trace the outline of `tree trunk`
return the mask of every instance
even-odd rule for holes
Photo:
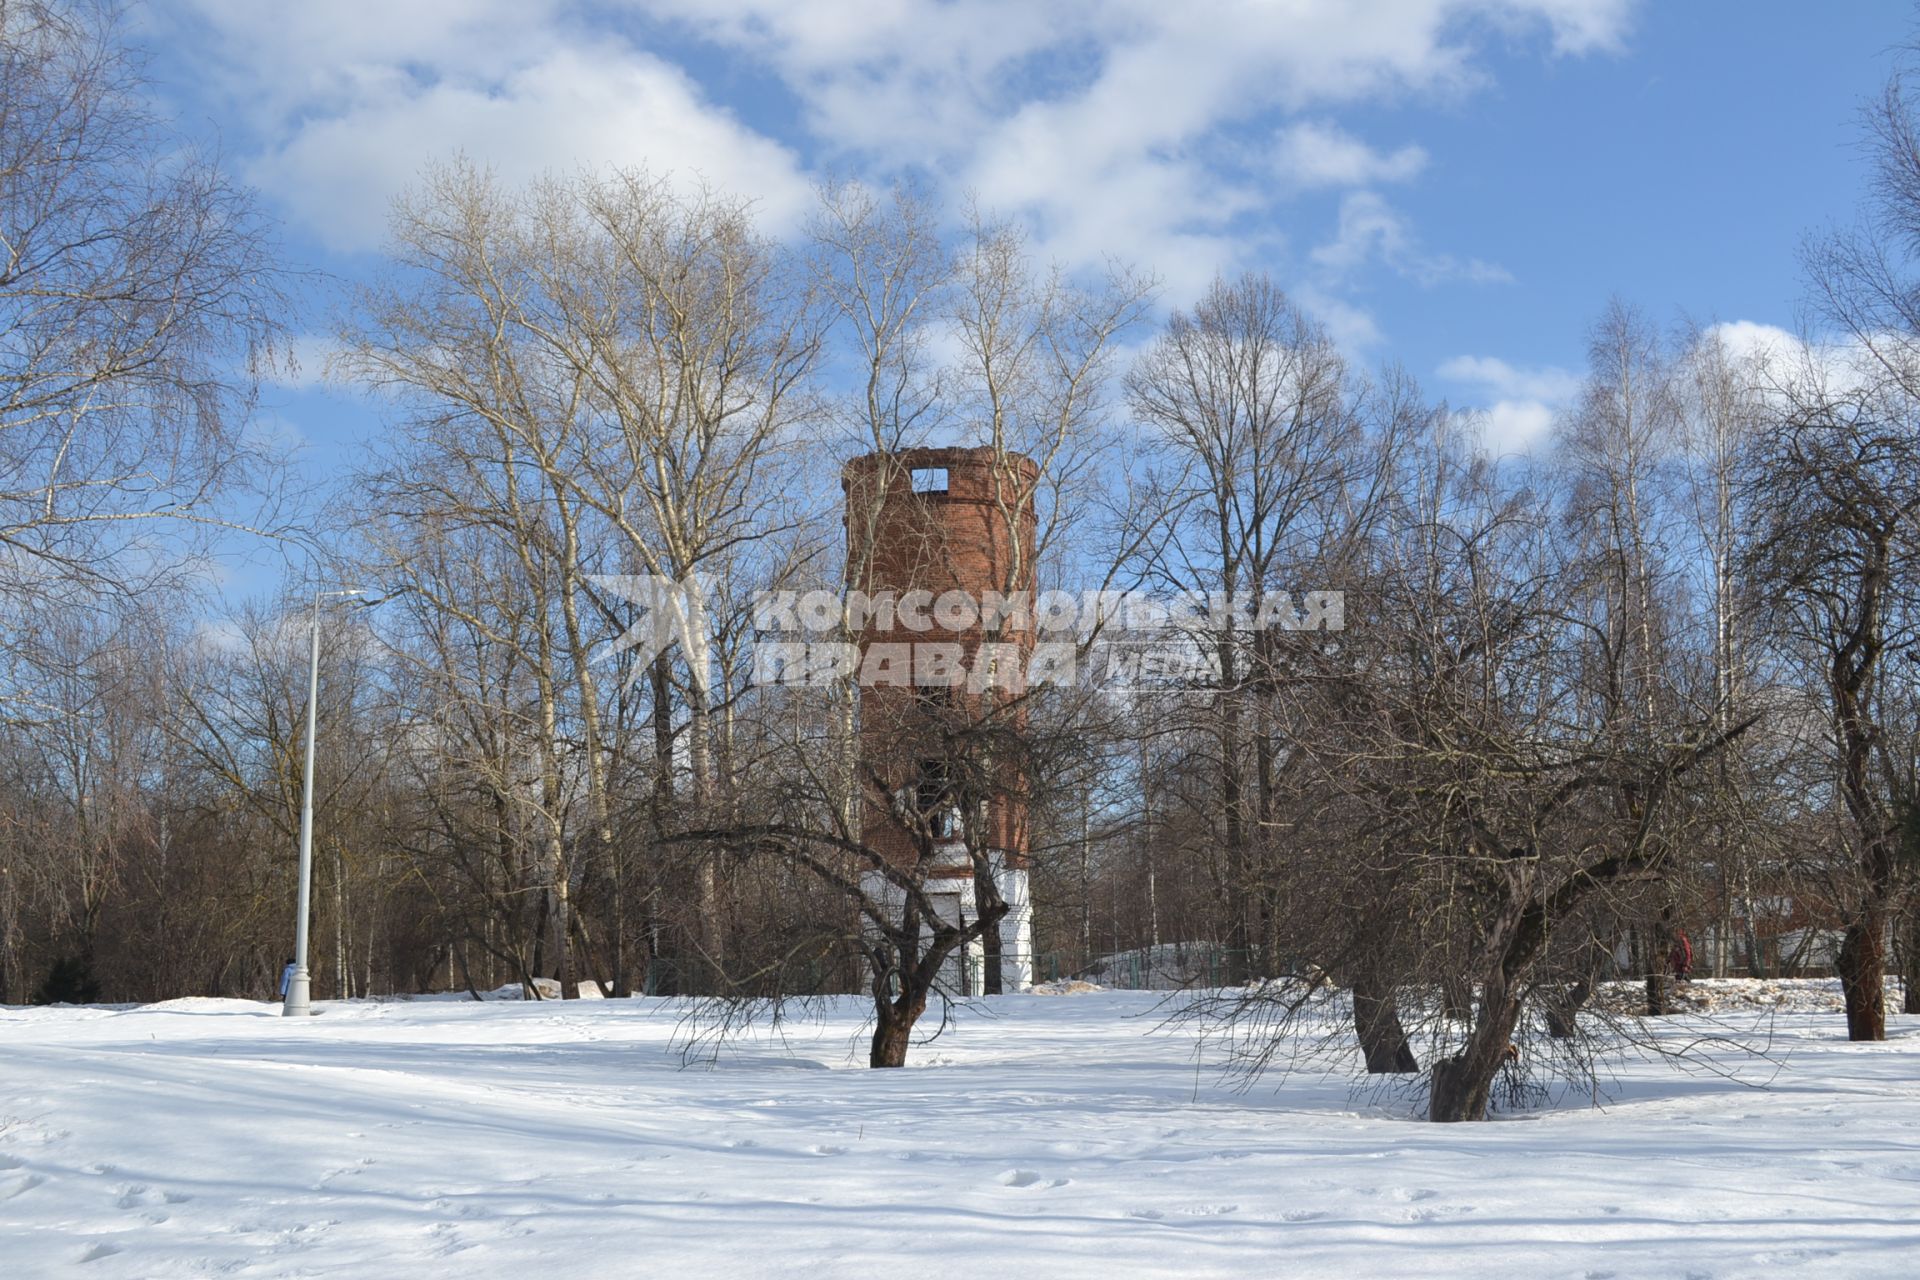
[[[1355,1030],[1369,1074],[1410,1074],[1420,1069],[1398,1015],[1397,1002],[1390,987],[1378,987],[1370,981],[1356,980],[1352,993]]]
[[[1243,809],[1244,788],[1241,770],[1241,726],[1235,655],[1231,636],[1225,636],[1217,642],[1222,682],[1218,696],[1219,712],[1218,739],[1226,882],[1227,923],[1222,983],[1228,986],[1243,986],[1250,978],[1252,888]]]
[[[1903,984],[1904,990],[1903,1013],[1909,1015],[1920,1014],[1920,906],[1916,906],[1908,917],[1903,970]]]
[[[352,999],[353,993],[346,934],[345,863],[343,850],[336,848],[335,854],[334,899],[334,939],[335,995],[341,999]]]
[[[1509,1056],[1512,1031],[1518,1020],[1520,1001],[1507,996],[1496,1001],[1490,996],[1481,1004],[1480,1019],[1470,1034],[1466,1048],[1459,1054],[1435,1062],[1432,1072],[1428,1120],[1445,1123],[1483,1120],[1487,1117],[1493,1081]]]
[[[555,887],[555,944],[557,948],[558,975],[562,1000],[578,1000],[580,996],[574,948],[572,944],[572,913],[569,888],[563,866]]]
[[[1877,1041],[1885,1039],[1885,1008],[1883,976],[1885,964],[1884,917],[1878,909],[1870,907],[1860,919],[1847,927],[1837,966],[1843,989],[1848,1027],[1848,1038],[1852,1041]]]
[[[926,1007],[928,996],[927,991],[907,992],[892,1000],[884,995],[883,979],[876,979],[875,1005],[876,1024],[871,1043],[869,1065],[871,1069],[904,1067],[913,1029]]]
[[[1444,1017],[1456,1021],[1471,1021],[1472,1015],[1471,995],[1466,983],[1454,978],[1443,978],[1441,988],[1441,994]]]
[[[702,935],[703,960],[710,974],[714,993],[727,990],[728,944],[717,851],[698,847],[695,852],[695,891]],[[698,812],[710,816],[715,798],[712,771],[712,739],[711,710],[701,672],[691,672],[688,701],[687,750],[693,804]]]
[[[463,941],[449,948],[451,962],[458,965],[459,979],[474,1002],[481,1002],[482,998],[477,989],[468,960],[467,948]]]
[[[1661,907],[1651,932],[1646,979],[1646,1015],[1650,1017],[1668,1016],[1673,1010],[1672,1003],[1673,988],[1672,957],[1676,947],[1677,934],[1672,903],[1668,902]]]
[[[541,975],[545,969],[551,911],[552,895],[546,891],[533,894],[537,905],[534,924],[531,935],[532,941],[530,961],[524,966],[526,971],[523,980],[530,981],[532,977]]]
[[[711,995],[728,990],[725,927],[721,904],[721,894],[717,856],[713,850],[701,848],[695,851],[695,891],[701,936],[700,955],[704,990]]]
[[[650,665],[649,674],[651,700],[650,717],[653,736],[653,785],[649,810],[653,841],[643,874],[642,921],[645,954],[641,964],[639,986],[644,995],[684,995],[676,967],[664,962],[675,945],[664,940],[660,913],[660,884],[672,855],[662,841],[668,825],[667,815],[674,811],[676,800],[670,654],[663,650]],[[677,949],[683,954],[688,950],[683,940]]]
[[[909,1044],[912,1022],[888,1009],[881,1010],[872,1039],[870,1054],[870,1069],[904,1067]]]
[[[1569,985],[1548,1001],[1545,1013],[1549,1035],[1555,1039],[1571,1039],[1578,1033],[1577,1016],[1591,995],[1592,983],[1585,978]]]
[[[988,996],[1004,994],[1004,965],[1001,930],[996,926],[984,929],[981,935],[981,951],[983,966],[983,994]],[[990,869],[976,867],[975,874],[976,903],[998,902],[998,887],[994,884]]]
[[[616,998],[626,998],[634,994],[628,973],[627,938],[627,917],[625,907],[626,862],[623,842],[614,847],[610,873],[610,959],[612,995]]]

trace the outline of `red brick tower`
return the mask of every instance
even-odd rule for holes
[[[851,586],[872,608],[860,634],[860,733],[864,769],[885,783],[866,787],[862,832],[867,842],[904,868],[922,858],[922,842],[897,814],[898,803],[927,807],[941,790],[941,772],[957,767],[951,731],[992,716],[992,701],[1020,693],[1033,638],[1036,467],[1030,459],[985,448],[926,448],[857,457],[843,470]],[[991,778],[981,829],[999,890],[1011,907],[1001,926],[997,951],[1004,990],[1021,990],[1032,978],[1031,909],[1027,881],[1027,812],[1016,779]],[[957,820],[943,830],[927,878],[944,910],[971,916],[975,897],[972,870]],[[980,963],[957,978],[975,994],[983,983]]]

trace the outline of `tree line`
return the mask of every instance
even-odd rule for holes
[[[1582,387],[1529,457],[1489,457],[1477,416],[1430,399],[1403,369],[1365,369],[1267,275],[1223,276],[1190,305],[1167,307],[1150,275],[1122,266],[1089,275],[1039,263],[1017,226],[974,208],[953,223],[912,191],[826,186],[802,235],[770,238],[744,201],[634,170],[507,185],[463,160],[430,169],[393,208],[385,266],[338,308],[328,376],[376,406],[379,432],[301,527],[248,417],[286,335],[288,274],[249,195],[152,118],[107,18],[9,0],[0,15],[0,598],[0,1002],[267,994],[290,943],[307,627],[323,635],[316,801],[315,990],[322,998],[446,988],[713,996],[734,1012],[797,996],[860,991],[875,1005],[874,1066],[900,1065],[956,954],[998,965],[985,813],[1016,802],[1028,816],[1040,976],[1094,974],[1116,953],[1194,947],[1230,990],[1194,1008],[1247,1037],[1255,1063],[1290,1043],[1332,993],[1370,1072],[1427,1072],[1434,1119],[1480,1119],[1515,1046],[1566,1040],[1601,981],[1644,976],[1648,1013],[1666,1012],[1683,934],[1713,972],[1766,974],[1824,959],[1841,976],[1852,1038],[1884,1038],[1889,971],[1920,1010],[1915,522],[1920,516],[1920,335],[1910,258],[1920,235],[1920,137],[1899,76],[1867,114],[1875,161],[1861,223],[1803,250],[1821,339],[1743,346],[1721,326],[1663,326],[1616,300],[1592,324]],[[1247,614],[1196,615],[1160,642],[1197,659],[1181,676],[1116,687],[1081,681],[932,706],[899,752],[938,784],[879,799],[915,836],[913,857],[881,856],[861,816],[880,775],[850,679],[786,685],[755,677],[761,593],[858,589],[884,488],[840,486],[849,459],[932,443],[985,448],[1010,487],[1001,520],[1032,523],[1035,558],[1005,585],[1245,598]],[[207,563],[237,524],[312,557],[281,595],[216,622],[201,606]],[[638,581],[699,582],[702,608],[665,647],[618,643],[648,612]],[[942,919],[929,885],[956,838],[980,887],[976,919]],[[1340,630],[1248,625],[1306,589],[1341,593]],[[314,589],[363,586],[374,606],[314,603]],[[1090,655],[1113,628],[1096,616],[1072,637]]]

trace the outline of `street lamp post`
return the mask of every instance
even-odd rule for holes
[[[299,834],[295,969],[288,983],[282,1016],[311,1016],[310,977],[308,964],[314,771],[320,646],[320,607],[323,599],[361,595],[359,588],[316,593],[311,616],[309,695],[307,708],[303,792]]]

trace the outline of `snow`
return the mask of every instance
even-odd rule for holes
[[[1822,1012],[1837,1013],[1844,1011],[1844,999],[1839,978],[1802,979],[1691,979],[1671,983],[1669,999],[1674,1012],[1721,1013],[1737,1010],[1763,1010],[1804,1013]],[[1614,1012],[1631,1015],[1643,1012],[1646,1004],[1645,981],[1604,983],[1595,996],[1595,1004]],[[1885,980],[1884,996],[1888,1010],[1900,1010],[1905,996],[1899,980],[1890,977]]]
[[[845,1000],[688,1065],[684,1005],[665,1000],[324,1002],[313,1020],[282,1020],[276,1006],[195,998],[136,1008],[0,1009],[0,1272],[8,1276],[269,1276],[946,1275],[1639,1276],[1910,1276],[1920,1270],[1920,1020],[1896,1015],[1887,1044],[1848,1045],[1838,1015],[1814,1012],[1669,1019],[1656,1033],[1674,1045],[1709,1038],[1695,1069],[1626,1051],[1611,1066],[1610,1103],[1595,1110],[1586,1094],[1483,1126],[1434,1126],[1411,1120],[1409,1098],[1354,1089],[1347,1077],[1300,1073],[1236,1089],[1190,1032],[1158,1032],[1162,996],[1088,990],[997,998],[965,1010],[901,1072],[861,1070],[861,1011]],[[1763,1057],[1724,1044],[1730,1027],[1750,1036]]]

